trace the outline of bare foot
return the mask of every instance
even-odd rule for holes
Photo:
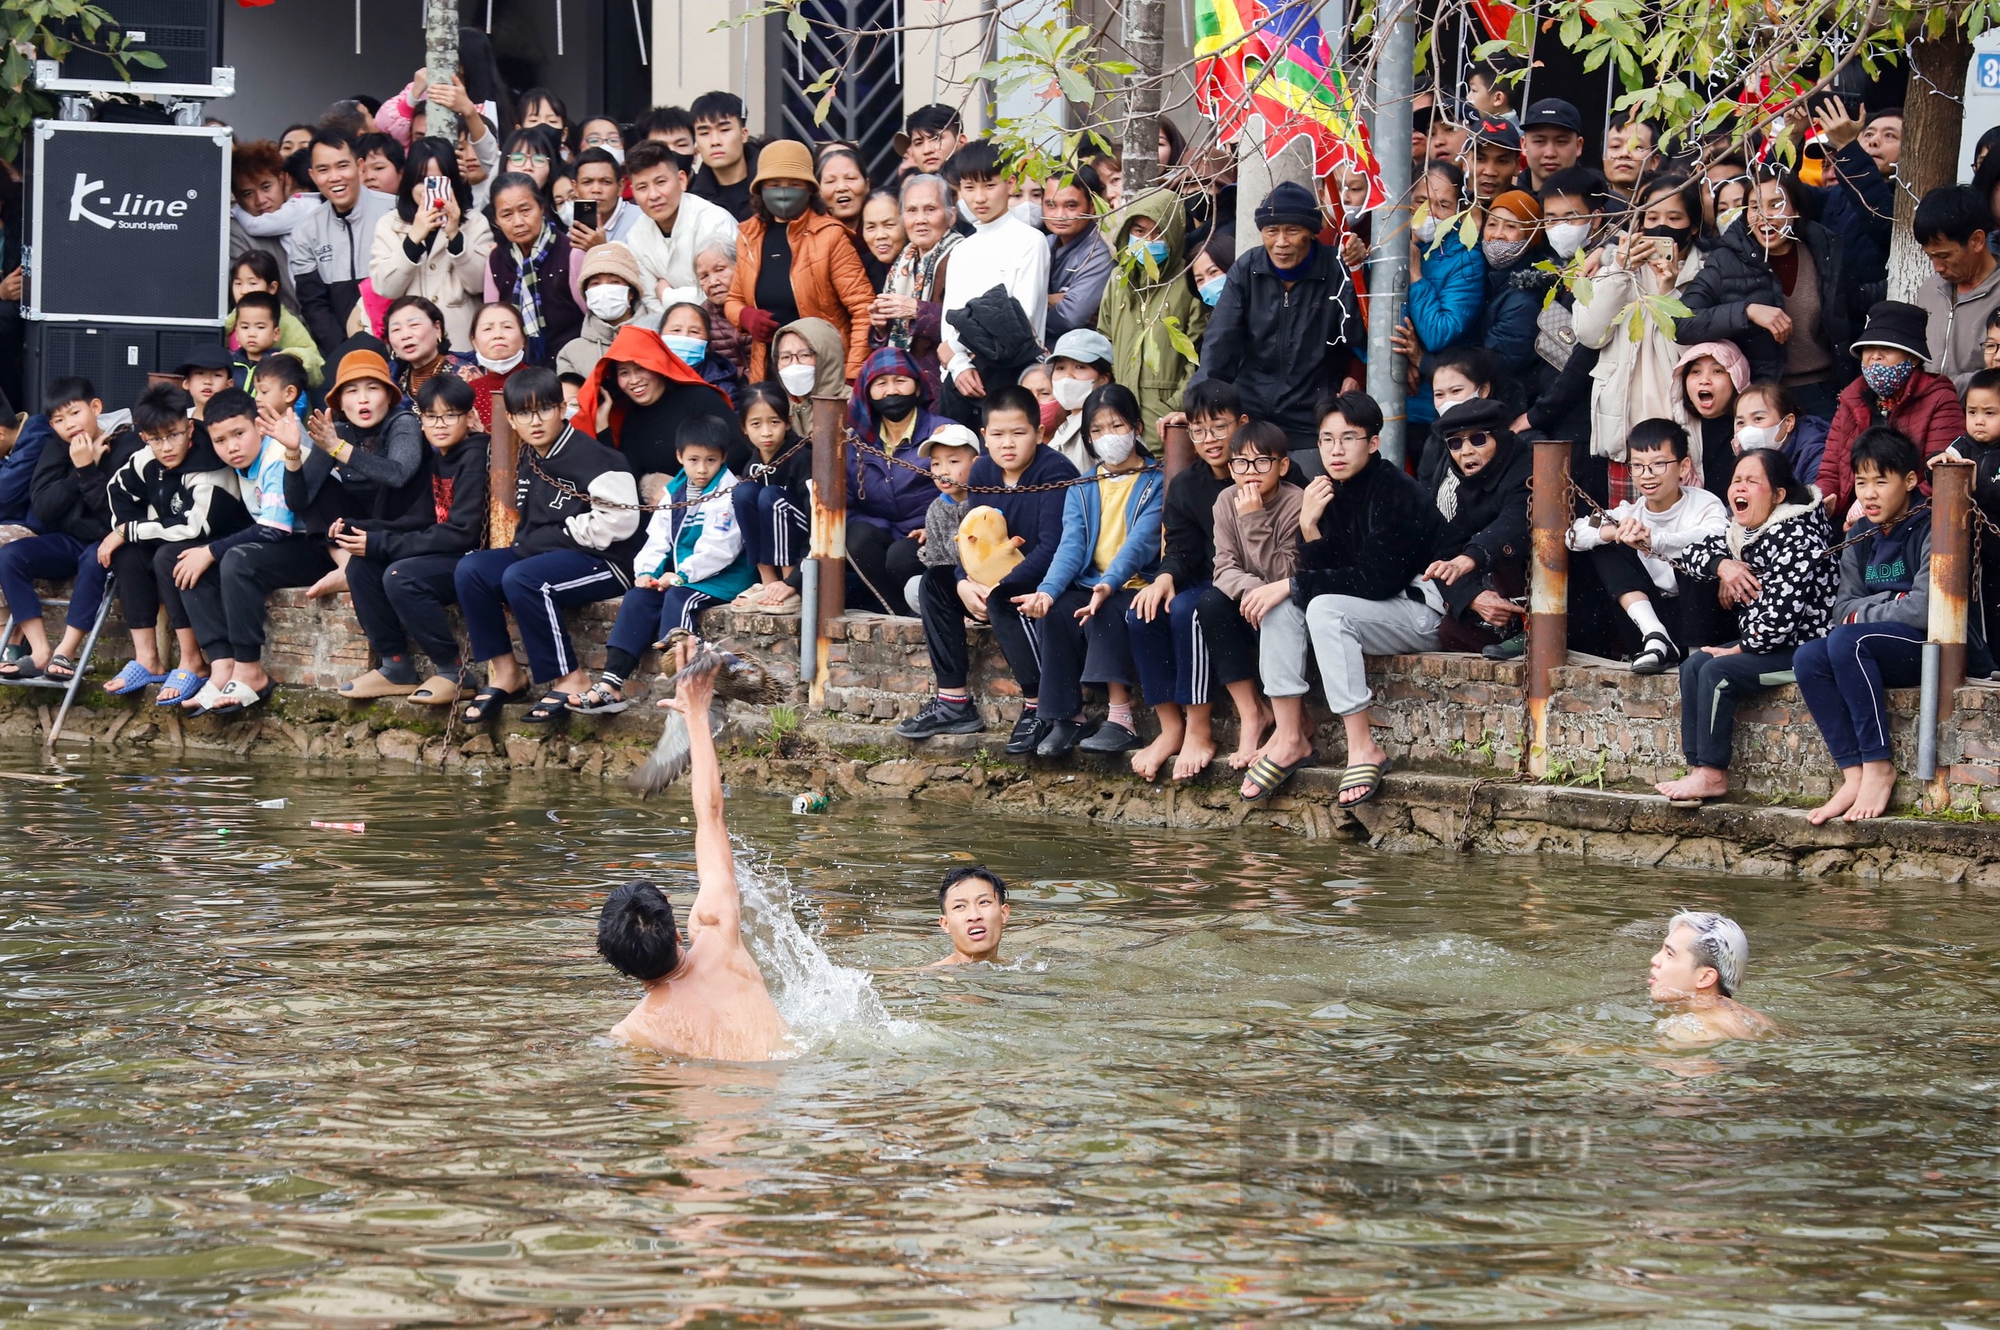
[[[1156,780],[1161,766],[1173,755],[1180,745],[1182,736],[1162,734],[1146,746],[1131,753],[1128,761],[1133,772],[1149,783]]]
[[[1845,820],[1853,822],[1881,817],[1887,809],[1895,784],[1896,772],[1892,762],[1868,762],[1863,764],[1859,787],[1851,806],[1844,815]]]
[[[1183,743],[1176,757],[1172,778],[1178,782],[1191,780],[1203,773],[1216,757],[1217,748],[1212,739],[1204,740],[1191,735]]]
[[[307,589],[306,594],[309,599],[331,596],[349,590],[345,569],[337,569],[324,576]]]
[[[1266,731],[1273,723],[1273,713],[1261,708],[1253,715],[1240,721],[1239,743],[1228,759],[1228,765],[1235,770],[1243,770],[1253,763],[1262,752],[1261,740]]]
[[[1845,814],[1854,804],[1862,784],[1862,767],[1851,767],[1842,769],[1843,780],[1840,787],[1827,802],[1808,813],[1808,822],[1813,825],[1822,825]]]
[[[1685,776],[1677,780],[1657,784],[1655,788],[1671,800],[1709,799],[1721,797],[1729,792],[1727,773],[1717,768],[1695,767]]]

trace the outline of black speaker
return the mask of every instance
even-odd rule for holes
[[[144,91],[147,84],[176,85],[208,85],[214,70],[222,65],[222,0],[95,0],[98,6],[109,13],[135,49],[151,52],[166,62],[160,69],[146,68],[128,63],[127,69],[137,90]],[[62,79],[117,81],[120,75],[108,57],[77,47],[60,63]],[[81,34],[70,33],[72,41]]]
[[[182,366],[196,347],[216,344],[220,333],[212,329],[157,329],[128,325],[38,322],[29,325],[26,390],[29,410],[39,411],[46,386],[59,377],[78,376],[88,378],[109,411],[131,407],[148,385],[149,374],[170,373]]]

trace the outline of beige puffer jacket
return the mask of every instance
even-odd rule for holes
[[[369,264],[369,276],[377,296],[392,301],[408,294],[424,297],[436,304],[444,315],[447,334],[453,350],[470,351],[473,323],[482,299],[487,261],[496,241],[484,213],[476,211],[466,214],[460,230],[465,242],[460,253],[451,254],[440,230],[433,233],[427,255],[420,263],[411,261],[404,246],[410,227],[394,209],[379,221]]]

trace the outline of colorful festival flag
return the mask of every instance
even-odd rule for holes
[[[1233,144],[1255,118],[1265,122],[1265,154],[1274,154],[1302,136],[1313,145],[1316,175],[1323,178],[1345,163],[1361,171],[1369,184],[1364,210],[1386,203],[1378,164],[1356,109],[1354,95],[1317,20],[1311,0],[1195,0],[1197,109],[1217,122],[1220,143]]]

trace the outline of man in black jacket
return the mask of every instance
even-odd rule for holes
[[[1300,512],[1301,560],[1287,592],[1284,582],[1244,596],[1244,617],[1260,614],[1265,691],[1276,702],[1287,696],[1296,704],[1306,690],[1303,666],[1307,633],[1320,668],[1328,704],[1342,719],[1347,738],[1347,768],[1340,785],[1339,804],[1347,808],[1373,796],[1388,765],[1388,756],[1372,736],[1364,656],[1435,651],[1444,602],[1435,582],[1420,582],[1440,538],[1439,510],[1414,479],[1378,456],[1382,411],[1366,393],[1346,393],[1326,404],[1319,423],[1319,454],[1325,471],[1308,484]],[[1244,796],[1261,797],[1314,757],[1303,726],[1286,726],[1282,710],[1278,731],[1246,774]],[[1296,662],[1290,669],[1274,669],[1274,661]]]
[[[1236,384],[1246,414],[1278,423],[1292,440],[1296,462],[1310,474],[1317,474],[1315,404],[1323,397],[1354,387],[1353,349],[1366,343],[1351,280],[1336,250],[1316,242],[1323,219],[1311,192],[1296,183],[1284,182],[1274,188],[1254,216],[1263,242],[1236,259],[1204,335],[1200,364],[1189,386],[1213,379]]]
[[[45,396],[46,412],[55,437],[43,448],[30,485],[30,522],[41,534],[0,547],[0,590],[29,646],[29,657],[0,664],[0,682],[45,676],[62,681],[74,676],[77,652],[97,615],[105,591],[107,567],[98,561],[98,547],[112,531],[108,481],[141,445],[129,428],[107,433],[99,424],[103,406],[89,380],[77,377],[56,379]],[[61,642],[51,651],[34,580],[75,578]]]

